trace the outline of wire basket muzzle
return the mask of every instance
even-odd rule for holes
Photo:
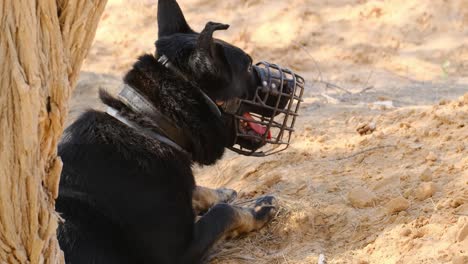
[[[267,156],[284,150],[289,146],[295,123],[298,113],[304,90],[305,81],[302,77],[296,74],[291,70],[264,61],[256,64],[253,69],[257,72],[260,83],[251,99],[240,99],[238,103],[240,104],[239,111],[234,115],[236,127],[236,136],[234,144],[230,149],[241,154],[251,156]],[[249,126],[257,128],[254,132],[252,129],[243,129]]]

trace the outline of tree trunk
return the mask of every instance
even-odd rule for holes
[[[62,132],[67,112],[68,100],[76,83],[80,68],[93,40],[98,22],[107,0],[40,0],[32,1],[10,0],[0,0],[0,56],[1,60],[0,71],[0,263],[64,263],[63,254],[58,245],[56,234],[58,215],[54,209],[55,199],[58,194],[59,178],[62,166],[61,160],[57,155],[57,143]]]

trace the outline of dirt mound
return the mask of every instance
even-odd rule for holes
[[[417,107],[393,110],[362,118],[359,112],[343,113],[333,118],[319,121],[308,119],[303,132],[296,136],[290,151],[265,159],[231,156],[214,168],[202,170],[198,178],[199,183],[215,186],[227,186],[240,190],[239,196],[241,200],[267,194],[276,195],[282,203],[282,208],[276,221],[259,233],[229,243],[230,247],[222,249],[212,263],[316,263],[319,254],[324,253],[330,263],[440,263],[452,261],[458,256],[467,256],[468,240],[466,232],[468,220],[468,94],[455,101],[442,101],[436,106]],[[355,130],[356,124],[372,120],[376,123],[377,130],[369,135],[360,136]]]

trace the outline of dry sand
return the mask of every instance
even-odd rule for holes
[[[403,0],[382,1],[350,0],[313,1],[309,0],[268,1],[264,0],[179,0],[188,20],[195,30],[201,30],[207,20],[230,23],[232,28],[216,36],[242,47],[257,60],[276,62],[300,72],[308,81],[306,94],[293,143],[287,151],[267,158],[250,158],[228,153],[216,166],[196,169],[197,183],[210,187],[229,187],[240,191],[240,201],[267,194],[276,195],[282,206],[275,221],[261,231],[226,243],[214,250],[213,263],[317,263],[320,253],[331,263],[468,263],[468,0],[429,1]],[[156,17],[157,0],[110,0],[97,33],[97,37],[84,66],[85,70],[72,102],[70,121],[86,106],[99,107],[96,97],[97,86],[116,91],[121,77],[139,55],[145,52],[154,52],[153,44],[157,36]],[[363,125],[375,126],[376,130],[360,136],[356,129]]]

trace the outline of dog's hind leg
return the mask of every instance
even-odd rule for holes
[[[276,202],[274,197],[270,196],[266,196],[257,200],[253,207],[239,207],[223,203],[217,204],[213,207],[195,224],[194,237],[189,250],[182,263],[200,263],[206,256],[209,250],[214,244],[217,241],[224,238],[231,238],[239,235],[257,230],[261,228],[273,218],[276,212]]]
[[[212,189],[204,187],[197,186],[194,191],[192,197],[192,204],[195,214],[198,215],[202,214],[208,211],[210,208],[219,203],[229,203],[233,201],[237,197],[237,193],[235,190],[223,188],[217,189]]]

